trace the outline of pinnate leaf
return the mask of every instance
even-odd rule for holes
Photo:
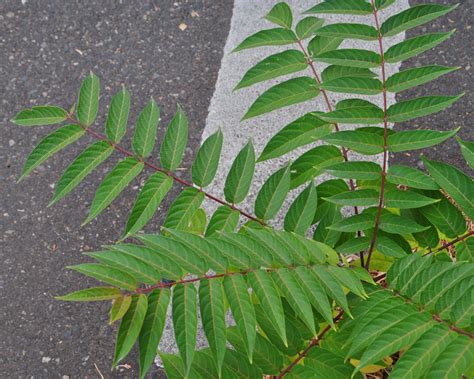
[[[363,15],[372,14],[372,9],[371,5],[367,2],[363,0],[326,0],[322,2],[305,11],[305,13],[315,13],[342,14]]]
[[[376,29],[372,26],[364,24],[348,23],[334,23],[336,24],[327,25],[317,30],[317,34],[323,36],[340,38],[345,39],[375,40],[379,37]]]
[[[281,3],[276,4],[264,18],[286,29],[291,29],[293,18],[292,12],[288,4],[284,2],[279,2]]]
[[[221,232],[233,232],[237,226],[239,220],[240,214],[236,211],[227,206],[220,206],[214,213],[211,218],[208,224],[206,232],[206,237],[211,236],[216,233]]]
[[[320,118],[327,122],[334,123],[357,124],[375,124],[383,122],[384,116],[383,110],[371,103],[363,101],[363,104],[359,102],[348,102],[348,100],[339,102],[334,111],[319,115]],[[344,107],[339,107],[340,102],[344,104]]]
[[[323,140],[329,143],[345,147],[357,152],[370,155],[377,154],[383,152],[383,136],[373,133],[366,132],[359,130],[355,130],[351,131],[347,130],[348,131],[343,131],[332,133],[324,137]]]
[[[377,75],[370,70],[365,68],[351,67],[346,66],[330,65],[324,69],[321,75],[323,82],[328,82],[335,79],[347,77],[372,78]]]
[[[164,221],[163,226],[167,228],[181,230],[187,230],[189,227],[189,223],[191,218],[201,205],[204,199],[204,193],[193,187],[187,187],[181,192],[170,207]]]
[[[68,267],[87,276],[89,276],[109,284],[125,289],[134,291],[136,288],[137,282],[132,276],[125,272],[119,269],[100,264],[92,263],[87,263]]]
[[[433,179],[419,170],[408,166],[400,165],[390,165],[387,174],[387,180],[394,184],[402,185],[413,188],[429,190],[436,190],[440,188]]]
[[[372,51],[367,50],[353,49],[341,49],[337,50],[333,50],[324,52],[312,57],[314,60],[330,64],[352,67],[363,68],[374,68],[379,67],[381,63],[381,59],[380,55]]]
[[[323,89],[334,92],[368,95],[375,95],[382,92],[383,87],[381,82],[377,79],[361,77],[351,77],[348,76],[344,77],[338,78],[323,82],[320,86],[321,89]]]
[[[264,220],[268,220],[274,218],[282,206],[290,187],[290,164],[286,167],[282,168],[271,175],[263,185],[257,196],[255,203],[255,212],[256,216]]]
[[[315,34],[315,33],[324,23],[324,19],[319,18],[310,16],[300,20],[296,26],[295,30],[297,35],[300,40],[303,40],[310,37]]]
[[[333,165],[325,169],[325,171],[334,176],[339,178],[350,179],[372,180],[376,180],[380,178],[382,170],[380,166],[376,163],[372,162],[365,162],[363,161],[357,162],[351,161],[353,162],[344,162]]]
[[[460,130],[458,128],[452,131],[417,130],[395,132],[388,137],[388,149],[392,152],[401,152],[425,148],[439,144],[452,137]]]
[[[123,87],[121,91],[120,91],[112,97],[106,122],[105,129],[106,135],[109,139],[115,143],[119,143],[125,134],[129,115],[130,105],[130,95],[128,91]]]
[[[154,100],[152,99],[139,115],[135,131],[132,142],[132,146],[135,153],[144,158],[148,157],[152,151],[155,143],[158,124],[160,116],[160,111]]]
[[[62,296],[57,296],[54,298],[58,300],[69,301],[85,301],[83,302],[92,301],[97,301],[112,300],[117,298],[121,296],[121,292],[118,288],[110,287],[93,287],[95,288],[90,288],[73,292]]]
[[[431,204],[435,203],[440,200],[431,198],[410,190],[404,191],[394,190],[390,190],[385,192],[385,205],[390,208],[408,209],[419,208]]]
[[[474,142],[463,140],[457,136],[457,140],[460,146],[461,150],[462,153],[466,161],[471,169],[474,169]]]
[[[206,139],[198,151],[192,166],[192,178],[194,183],[201,187],[207,187],[213,180],[217,170],[220,156],[221,155],[223,140],[223,132],[219,129],[218,131]]]
[[[50,125],[59,123],[66,120],[68,116],[66,111],[60,107],[47,105],[49,106],[34,106],[30,109],[26,109],[19,112],[12,121],[13,122],[18,125],[25,126],[31,126]]]
[[[178,168],[182,161],[188,138],[188,120],[184,112],[179,105],[175,114],[168,126],[161,146],[160,155],[160,160],[162,165],[166,170],[173,171]]]
[[[84,125],[88,127],[93,123],[96,117],[98,111],[99,103],[100,85],[100,81],[98,77],[91,72],[89,76],[82,83],[79,95],[77,107],[77,116],[79,121]]]
[[[459,69],[459,67],[452,67],[433,65],[425,66],[407,69],[394,74],[387,79],[386,84],[387,90],[391,92],[399,92],[431,81],[443,75]]]
[[[233,52],[241,51],[241,50],[265,46],[273,46],[293,44],[297,41],[297,36],[290,30],[283,28],[276,28],[270,29],[262,30],[248,37],[235,48]]]
[[[232,203],[238,203],[244,200],[249,190],[252,181],[255,168],[255,153],[253,145],[250,140],[239,153],[235,159],[227,176],[224,188],[225,199]]]
[[[302,191],[290,206],[284,220],[284,229],[297,234],[304,235],[307,230],[312,224],[317,205],[318,198],[316,188],[313,183],[310,183],[307,188]]]
[[[308,53],[312,56],[316,56],[325,52],[334,50],[338,48],[341,43],[342,43],[343,39],[335,37],[328,37],[316,35],[309,43],[308,46]]]
[[[116,321],[122,318],[128,310],[130,306],[132,301],[132,297],[130,296],[122,296],[117,298],[116,298],[113,303],[109,314],[109,324],[112,324]]]

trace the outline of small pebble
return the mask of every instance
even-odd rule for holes
[[[48,363],[52,360],[51,359],[50,357],[42,357],[42,363]]]
[[[14,146],[16,142],[12,139],[10,139],[9,142],[8,141],[10,147]]]

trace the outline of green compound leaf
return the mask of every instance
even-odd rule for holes
[[[141,230],[152,217],[158,207],[165,196],[172,187],[173,181],[170,177],[160,172],[156,172],[148,178],[142,189],[138,195],[129,217],[124,231],[123,238],[130,236]]]
[[[114,149],[110,144],[104,141],[99,141],[85,149],[67,168],[57,184],[54,196],[50,204],[51,205],[55,203],[65,196],[71,191],[90,173],[101,163],[111,155]]]
[[[334,50],[338,48],[344,39],[332,37],[316,36],[308,43],[308,52],[310,56],[316,56],[325,52]]]
[[[135,153],[144,158],[148,157],[152,151],[155,143],[158,124],[160,116],[160,111],[154,100],[152,99],[139,115],[136,128],[132,142],[132,147]]]
[[[365,15],[372,14],[372,8],[370,4],[363,0],[326,0],[303,12],[306,13],[312,13],[335,14],[344,14],[361,15]]]
[[[388,149],[392,152],[398,152],[407,151],[425,148],[439,144],[452,137],[458,133],[459,128],[452,131],[442,131],[424,130],[402,131],[394,133],[388,137]]]
[[[416,118],[432,114],[443,110],[450,106],[465,94],[461,94],[456,96],[427,96],[399,102],[389,107],[387,112],[389,122],[404,122]]]
[[[30,109],[25,109],[19,112],[12,121],[13,122],[18,125],[25,126],[32,126],[51,125],[59,123],[66,120],[68,115],[66,111],[60,107],[54,106],[34,106]]]
[[[297,50],[286,50],[286,51],[272,55],[264,59],[248,70],[242,79],[233,90],[244,88],[252,85],[261,82],[306,69],[308,65],[303,53]]]
[[[363,24],[349,23],[337,23],[335,24],[327,25],[317,30],[317,35],[329,37],[333,37],[345,39],[375,40],[379,39],[378,38],[378,33],[376,29],[372,26],[367,25]]]
[[[144,166],[143,162],[131,157],[127,157],[118,163],[104,179],[97,190],[91,205],[89,213],[86,219],[82,224],[83,225],[87,224],[101,213],[142,170]]]
[[[233,232],[237,226],[240,216],[239,212],[233,210],[227,206],[220,206],[214,213],[209,221],[205,235],[207,237],[211,236],[219,232]]]
[[[178,284],[173,288],[172,317],[176,341],[185,369],[185,373],[184,377],[188,378],[194,356],[196,343],[197,331],[197,293],[196,288],[193,283],[188,284]]]
[[[106,122],[105,129],[106,135],[112,142],[119,143],[125,134],[129,115],[130,105],[130,95],[128,91],[123,87],[121,91],[120,91],[112,97]]]
[[[339,102],[334,111],[319,115],[320,118],[327,122],[334,123],[357,124],[377,124],[383,122],[384,114],[383,110],[376,106],[368,102],[363,101],[363,104],[359,102],[354,102],[351,100],[344,100]],[[343,108],[338,105],[342,103],[345,104]]]
[[[170,301],[170,290],[165,288],[153,290],[148,297],[148,304],[147,311],[139,338],[139,350],[140,354],[139,358],[140,366],[140,379],[144,378],[147,372],[153,363],[157,353],[158,345],[164,329],[167,311]]]
[[[290,188],[290,165],[289,165],[277,171],[269,177],[263,185],[257,196],[255,203],[255,213],[258,218],[265,220],[269,220],[275,217],[282,205]]]
[[[262,30],[248,37],[235,48],[232,52],[235,52],[247,49],[265,46],[276,46],[283,45],[292,44],[297,42],[297,37],[293,31],[282,28],[275,28],[273,29]]]
[[[100,264],[94,263],[88,263],[67,267],[85,275],[96,279],[120,288],[133,291],[136,289],[137,283],[136,279],[126,272],[116,268]]]
[[[373,133],[364,132],[359,130],[352,131],[343,131],[332,133],[324,137],[323,140],[332,144],[342,146],[363,154],[371,155],[383,152],[383,143],[384,141],[383,136]]]
[[[192,166],[192,179],[195,184],[201,187],[206,187],[211,183],[215,176],[217,170],[222,149],[223,139],[223,132],[219,129],[218,131],[207,138],[199,149]]]
[[[19,180],[21,180],[54,154],[77,140],[85,133],[84,129],[77,125],[73,124],[69,124],[56,130],[44,138],[34,149],[30,154],[25,162],[21,176]]]
[[[350,77],[346,76],[348,77],[343,77],[324,82],[320,85],[320,89],[323,89],[334,92],[368,95],[375,95],[381,93],[383,89],[382,83],[378,79],[357,77]]]
[[[458,137],[456,137],[461,149],[461,151],[466,161],[471,169],[474,169],[474,142],[466,141]]]
[[[423,195],[413,191],[408,191],[390,190],[385,193],[385,205],[390,208],[408,209],[419,208],[431,204],[435,203],[439,201],[439,199],[434,199]]]
[[[132,301],[132,297],[130,296],[123,296],[116,298],[113,303],[109,313],[109,325],[110,325],[119,320],[122,319],[125,314],[128,310],[130,306]]]
[[[407,187],[420,189],[431,190],[436,190],[440,188],[433,179],[421,171],[414,168],[408,166],[398,165],[390,165],[387,174],[387,181],[394,184],[407,186]]]
[[[336,177],[346,179],[374,180],[380,179],[382,171],[381,167],[377,163],[360,161],[361,162],[344,162],[333,165],[325,169],[326,172]]]
[[[364,68],[352,67],[333,65],[331,65],[324,69],[321,75],[323,82],[328,82],[336,79],[348,77],[356,78],[372,78],[376,76],[371,70]]]
[[[404,70],[397,73],[388,78],[386,82],[386,86],[388,91],[397,93],[431,81],[441,76],[459,69],[459,67],[452,67],[433,65],[425,66]]]
[[[272,87],[266,91],[256,99],[242,119],[243,120],[262,115],[278,109],[306,101],[316,97],[319,95],[319,89],[314,79],[307,77],[297,77],[278,84]]]
[[[82,83],[79,95],[77,109],[77,116],[79,121],[84,125],[88,127],[93,123],[96,117],[98,110],[99,104],[100,82],[99,78],[91,72],[89,76]]]
[[[324,121],[319,118],[317,113],[308,113],[287,125],[271,138],[265,147],[262,153],[258,159],[258,163],[269,159],[276,158],[294,150],[299,147],[312,143],[332,132],[333,126]]]
[[[204,199],[204,193],[193,187],[187,187],[179,194],[169,209],[166,217],[164,221],[163,226],[170,229],[183,230],[188,230],[190,225],[189,224],[192,217],[201,205]]]
[[[296,26],[295,30],[297,35],[300,40],[303,40],[310,37],[315,34],[315,33],[324,23],[324,19],[319,18],[310,16],[300,20]]]
[[[221,373],[225,354],[226,340],[226,318],[225,299],[222,282],[214,279],[215,280],[204,280],[200,282],[199,289],[199,298],[200,312],[204,331],[215,361],[217,365],[219,374]]]
[[[312,225],[315,212],[316,212],[318,198],[316,188],[313,183],[310,183],[306,189],[302,191],[290,206],[284,220],[284,229],[287,231],[293,232],[297,234],[304,235],[308,228]]]
[[[421,4],[409,8],[387,19],[381,26],[381,33],[385,36],[393,36],[404,31],[426,23],[439,17],[455,9],[459,5],[449,6],[445,6],[437,4]]]
[[[122,295],[118,288],[108,287],[96,287],[77,291],[61,296],[57,296],[54,298],[58,300],[69,301],[77,301],[82,302],[95,301],[99,301],[112,300],[118,298]]]
[[[224,188],[225,200],[232,203],[238,203],[244,200],[248,193],[252,181],[255,168],[255,153],[253,145],[250,140],[239,153],[235,159],[227,176]]]
[[[173,171],[178,168],[182,161],[188,138],[188,119],[180,106],[178,104],[177,110],[167,129],[161,146],[160,155],[160,160],[162,165],[166,170]]]
[[[292,12],[288,4],[284,2],[279,2],[281,3],[276,4],[265,17],[265,19],[286,29],[291,29],[292,25],[293,17]]]
[[[147,299],[146,295],[141,294],[132,296],[132,302],[127,312],[124,316],[121,322],[117,336],[113,365],[114,368],[123,358],[125,358],[132,348],[140,333],[147,311]]]
[[[474,219],[474,204],[472,195],[474,192],[474,184],[468,176],[456,168],[445,163],[435,161],[431,161],[423,157],[423,160],[433,178],[452,198],[470,219]]]
[[[224,289],[234,318],[241,337],[244,342],[244,349],[250,363],[252,363],[252,359],[256,336],[256,318],[254,308],[248,291],[248,287],[241,275],[231,275],[224,278]]]
[[[384,56],[387,63],[393,63],[400,62],[426,51],[440,44],[449,38],[454,32],[454,30],[450,32],[426,34],[408,39],[393,46],[388,49]]]
[[[326,63],[331,64],[350,67],[365,68],[374,68],[379,67],[381,63],[381,59],[380,55],[372,51],[367,50],[353,49],[341,49],[337,50],[333,50],[324,52],[312,57],[314,60]]]

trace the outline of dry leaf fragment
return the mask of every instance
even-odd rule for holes
[[[181,31],[185,31],[183,30],[187,29],[187,25],[185,23],[181,23],[179,26],[179,28]]]

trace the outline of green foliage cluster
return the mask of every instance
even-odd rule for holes
[[[258,157],[250,141],[237,154],[225,181],[223,200],[206,191],[217,171],[223,143],[221,130],[210,136],[199,149],[193,162],[190,183],[175,174],[182,162],[188,138],[188,119],[180,107],[167,127],[159,151],[159,165],[150,160],[156,141],[160,110],[152,99],[139,115],[129,150],[123,146],[131,104],[129,92],[124,88],[112,97],[103,135],[92,128],[99,109],[100,78],[91,73],[82,83],[76,109],[68,112],[57,106],[39,106],[19,112],[13,121],[24,126],[65,124],[44,138],[26,160],[22,178],[60,150],[88,134],[96,139],[67,168],[57,184],[52,203],[62,199],[115,152],[123,157],[99,185],[84,224],[93,221],[139,174],[147,178],[135,201],[119,241],[98,252],[85,253],[96,262],[77,265],[70,268],[105,283],[104,287],[87,288],[58,298],[69,301],[111,301],[110,324],[120,320],[113,365],[117,365],[138,343],[141,378],[145,376],[155,357],[170,304],[179,355],[160,354],[169,378],[261,378],[265,375],[294,378],[353,378],[383,370],[394,378],[456,378],[474,376],[473,262],[474,240],[471,224],[474,214],[472,178],[453,166],[424,158],[426,171],[402,165],[388,166],[388,154],[431,147],[455,136],[458,131],[415,130],[393,132],[389,124],[408,121],[446,109],[462,96],[431,95],[387,105],[387,92],[397,93],[429,82],[458,68],[433,65],[411,68],[386,78],[386,65],[406,60],[449,39],[453,32],[423,34],[384,49],[385,39],[428,22],[456,8],[433,4],[416,5],[379,23],[379,16],[394,0],[324,0],[305,12],[306,16],[294,23],[292,9],[284,2],[276,4],[265,17],[277,27],[260,31],[246,38],[234,51],[267,46],[280,46],[280,51],[251,67],[235,88],[241,90],[258,83],[292,74],[292,78],[282,81],[260,94],[242,118],[247,119],[322,96],[328,107],[300,116],[272,137]],[[247,198],[257,163],[284,156],[305,145],[307,151],[271,174],[258,192],[251,214],[237,206]],[[159,234],[141,233],[173,186],[182,189],[170,206]],[[354,23],[328,24],[311,14],[342,14],[373,16],[373,25]],[[283,231],[267,225],[280,213],[290,191],[300,191],[285,213]],[[372,41],[379,51],[339,48],[345,39]],[[473,169],[474,143],[458,139],[463,156]],[[196,351],[199,312],[209,347]],[[365,96],[345,99],[331,106],[331,92]],[[202,206],[205,199],[220,204],[211,216]],[[365,99],[369,96],[381,96],[383,108]],[[367,160],[350,161],[351,151],[367,156]],[[236,325],[230,326],[225,316],[230,310]],[[381,166],[369,159],[381,153]],[[354,130],[344,130],[345,123],[358,125]],[[316,63],[325,65],[319,74]]]

